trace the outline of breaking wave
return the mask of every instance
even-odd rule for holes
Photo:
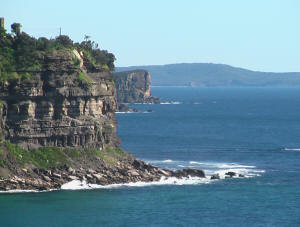
[[[284,148],[285,151],[300,151],[300,148]]]
[[[166,104],[164,105],[169,104],[176,104],[174,105],[178,104],[182,104],[182,102],[174,101],[170,101],[172,102],[162,102],[159,104]]]
[[[101,185],[93,184],[89,184],[84,181],[74,180],[61,186],[61,189],[66,190],[75,190],[98,189],[107,189],[127,187],[142,187],[149,186],[172,185],[189,185],[208,184],[215,181],[210,179],[211,175],[218,174],[220,177],[220,179],[225,179],[228,172],[233,172],[237,174],[232,178],[249,178],[259,176],[266,171],[265,170],[257,169],[256,166],[248,165],[244,165],[236,163],[226,163],[208,162],[186,161],[176,161],[169,159],[164,160],[157,160],[149,161],[149,163],[155,164],[163,168],[166,167],[175,170],[175,169],[192,167],[204,170],[206,176],[205,178],[193,177],[178,178],[174,177],[162,177],[159,181],[149,182],[134,182],[121,184]]]
[[[134,182],[121,184],[101,185],[93,184],[89,184],[84,181],[74,180],[70,182],[63,185],[62,185],[61,189],[66,190],[77,190],[96,189],[108,189],[126,187],[143,187],[150,186],[171,185],[189,185],[206,184],[210,182],[211,181],[207,178],[192,177],[188,177],[180,179],[175,177],[162,177],[159,181],[147,182]]]
[[[205,173],[208,179],[209,178],[215,174],[219,174],[220,178],[223,179],[225,178],[225,173],[231,172],[235,172],[237,174],[236,176],[237,178],[240,174],[246,177],[260,176],[261,174],[265,172],[265,170],[257,169],[257,167],[252,165],[248,165],[237,163],[214,162],[204,161],[203,162],[197,161],[183,161],[167,159],[168,160],[163,160],[161,161],[157,160],[151,161],[147,161],[151,164],[157,165],[158,167],[162,168],[166,168],[174,170],[178,169],[189,168],[195,168],[204,170]]]

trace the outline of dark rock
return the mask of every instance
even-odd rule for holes
[[[242,174],[237,175],[240,177],[246,177]]]
[[[173,171],[173,176],[178,177],[178,178],[191,176],[192,177],[198,177],[205,178],[205,174],[203,170],[196,169],[192,168],[186,168],[188,169],[178,170],[174,172]]]
[[[225,176],[227,176],[231,177],[236,176],[236,173],[231,171],[226,173],[225,172]]]
[[[211,180],[216,179],[220,179],[220,178],[219,174],[213,174],[210,179],[213,179]]]
[[[144,166],[144,163],[142,161],[135,159],[133,162],[133,166],[138,169]]]
[[[132,110],[127,104],[121,103],[119,104],[118,105],[117,111],[122,112],[132,112]]]

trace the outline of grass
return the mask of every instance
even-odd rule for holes
[[[128,154],[120,148],[114,149],[110,147],[107,148],[107,151],[102,151],[98,149],[89,149],[83,150],[67,148],[49,147],[45,147],[29,151],[23,149],[18,146],[7,141],[2,142],[2,148],[0,148],[0,155],[7,151],[7,155],[9,156],[19,164],[23,167],[27,164],[31,164],[35,166],[40,169],[47,169],[56,168],[64,166],[72,166],[72,162],[80,161],[82,157],[87,157],[91,158],[97,156],[101,158],[104,162],[110,165],[116,164],[117,160],[124,158]],[[5,167],[5,160],[0,159],[0,166]]]
[[[0,159],[0,167],[1,167],[5,168],[6,166],[6,164],[4,160],[2,159]]]
[[[91,83],[94,81],[84,73],[83,72],[79,72],[78,77],[79,80],[83,82]]]
[[[114,155],[121,157],[121,158],[126,156],[127,154],[123,149],[119,147],[120,148],[114,149],[112,147],[108,147],[107,149],[107,153],[108,152]]]

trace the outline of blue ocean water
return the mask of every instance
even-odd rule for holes
[[[134,186],[78,191],[65,190],[42,193],[0,194],[0,226],[134,226],[300,226],[300,100],[300,88],[231,88],[153,87],[152,94],[158,96],[167,104],[157,105],[134,105],[134,107],[145,110],[152,109],[152,113],[138,113],[118,114],[118,134],[122,141],[122,146],[137,157],[161,167],[176,169],[189,166],[204,169],[208,175],[217,172],[222,173],[230,169],[245,174],[247,178],[239,178],[200,182],[196,181],[162,185]]]

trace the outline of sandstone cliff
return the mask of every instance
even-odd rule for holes
[[[1,106],[3,130],[5,135],[5,139],[12,143],[21,145],[23,148],[30,149],[46,146],[82,148],[95,148],[104,149],[108,146],[115,147],[119,147],[119,141],[116,135],[116,121],[114,113],[117,105],[115,98],[115,89],[112,78],[109,72],[104,70],[94,73],[73,69],[69,63],[74,57],[70,52],[69,55],[62,55],[58,54],[46,57],[44,70],[39,72],[30,72],[31,76],[30,80],[20,81],[7,81],[2,83],[0,89]]]
[[[151,82],[151,76],[149,72],[144,70],[132,70],[134,71],[129,71],[117,72],[113,73],[113,77],[116,84],[117,94],[117,99],[118,103],[161,103],[157,97],[152,97],[150,88]]]

